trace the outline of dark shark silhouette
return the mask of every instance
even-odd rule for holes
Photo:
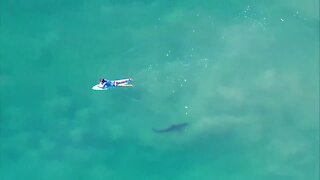
[[[189,124],[187,123],[180,123],[178,124],[174,124],[167,128],[158,130],[153,128],[152,130],[155,132],[160,133],[175,132],[179,132],[185,129]]]

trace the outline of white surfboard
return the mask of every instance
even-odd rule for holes
[[[99,84],[96,85],[91,88],[94,90],[108,90],[108,88],[107,87],[103,88],[100,87]]]

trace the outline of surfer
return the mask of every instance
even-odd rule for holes
[[[133,85],[131,84],[127,84],[133,80],[132,78],[119,80],[109,80],[102,78],[101,78],[98,86],[103,89],[103,88],[118,87],[133,87]]]

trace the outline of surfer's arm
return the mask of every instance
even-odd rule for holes
[[[100,83],[99,86],[101,88],[105,88],[106,84],[106,82],[102,83]]]

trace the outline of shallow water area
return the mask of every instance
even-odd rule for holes
[[[27,2],[14,0],[1,3],[0,10],[0,180],[21,179],[41,180],[46,179],[71,179],[172,180],[217,179],[222,180],[249,179],[270,180],[299,179],[319,180],[319,1],[284,0],[274,1],[227,0],[222,2],[214,0],[186,1],[155,1],[151,0],[137,1],[61,1],[47,1],[31,0]],[[94,91],[90,89],[103,77],[109,79],[133,78],[133,88],[115,88],[104,91]],[[164,129],[180,123],[189,123],[185,128],[164,133],[156,133],[151,129]]]

